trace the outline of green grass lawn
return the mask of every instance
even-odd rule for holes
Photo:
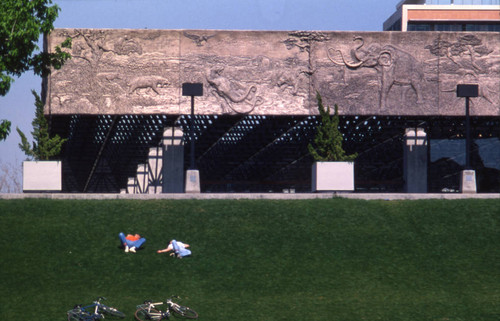
[[[0,229],[2,240],[0,267],[0,320],[65,321],[65,312],[78,303],[88,303],[100,295],[108,298],[106,302],[128,314],[126,320],[132,320],[136,305],[148,299],[161,301],[174,294],[184,298],[180,303],[189,306],[198,312],[201,320],[373,320],[499,321],[500,314],[500,200],[465,200],[367,201],[342,199],[283,201],[261,200],[160,200],[156,201],[114,200],[0,200]],[[194,256],[180,260],[155,252],[164,248],[173,237],[190,244]],[[147,239],[144,249],[132,254],[119,249],[118,232],[143,234]]]

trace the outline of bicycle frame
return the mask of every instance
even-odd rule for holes
[[[99,297],[98,299],[91,304],[86,306],[78,306],[81,312],[88,314],[83,316],[85,318],[84,321],[90,321],[104,319],[104,316],[100,313],[99,312],[99,308],[103,307],[104,305],[100,303],[100,300],[105,298]]]
[[[172,298],[180,298],[176,296],[172,297],[163,302],[154,302],[147,300],[142,304],[136,306],[135,318],[140,321],[146,321],[151,320],[158,321],[166,319],[169,319],[171,315],[173,315],[181,318],[196,319],[198,318],[198,314],[193,310],[188,307],[183,306],[173,301],[172,302]],[[166,309],[161,310],[157,308],[162,305],[166,305]]]
[[[98,313],[99,309],[102,305],[99,301],[103,298],[98,298],[97,300],[93,302],[93,304],[86,306],[81,308],[82,310],[88,312],[88,313],[92,313],[91,317],[95,319],[101,319],[102,317],[102,315]],[[92,312],[88,311],[92,308],[94,308]]]
[[[159,310],[158,312],[152,312],[151,309],[153,309],[157,306],[162,305],[165,303],[163,302],[159,302],[155,303],[151,302],[149,302],[142,305],[136,307],[145,310],[151,319],[156,320],[168,319],[170,316],[170,312],[168,308],[167,311],[163,311]]]
[[[83,307],[78,308],[80,309],[75,309],[68,311],[68,318],[71,314],[78,318],[78,320],[87,321],[91,321],[103,319],[103,315],[94,312],[90,312]]]
[[[172,301],[172,299],[167,299],[166,303],[168,306],[169,311],[173,309],[173,307],[178,307],[176,308],[180,307],[180,305]]]

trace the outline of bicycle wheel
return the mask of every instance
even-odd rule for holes
[[[74,309],[67,312],[68,317],[68,321],[82,321],[89,320],[90,316],[90,313],[83,311],[79,309]]]
[[[178,306],[177,304],[172,306],[172,309],[174,313],[177,317],[192,319],[197,319],[198,317],[198,313],[188,307],[179,305]]]
[[[125,318],[125,314],[113,307],[102,305],[99,310],[103,313],[108,314],[108,315],[120,318]]]
[[[155,314],[155,316],[150,315],[146,309],[145,309],[140,308],[136,310],[135,315],[136,320],[141,321],[160,320],[161,320],[161,314],[158,310],[152,309],[150,309],[150,312]]]

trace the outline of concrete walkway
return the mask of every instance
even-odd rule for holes
[[[444,193],[429,194],[393,193],[226,193],[172,194],[100,194],[58,193],[26,193],[14,194],[0,193],[0,200],[5,199],[24,199],[29,198],[52,199],[92,199],[96,200],[113,199],[153,200],[164,199],[178,200],[195,199],[199,200],[216,199],[261,199],[284,200],[317,199],[327,199],[335,197],[370,200],[407,200],[432,199],[500,199],[500,193],[478,194]]]

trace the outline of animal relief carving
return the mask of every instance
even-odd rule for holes
[[[146,89],[146,93],[149,88],[158,95],[160,95],[160,92],[158,90],[159,87],[166,87],[169,85],[169,81],[165,78],[158,76],[141,76],[143,77],[138,77],[132,80],[129,85],[129,94],[136,92],[138,95],[140,89]]]
[[[249,114],[259,105],[263,102],[262,98],[256,95],[257,91],[257,87],[253,85],[246,88],[242,85],[234,83],[230,80],[222,75],[224,68],[218,68],[211,71],[209,76],[207,76],[207,82],[211,85],[215,92],[223,101],[221,105],[223,113],[227,113],[228,109],[238,114]],[[246,105],[248,109],[244,110],[235,107],[235,105]]]
[[[416,58],[409,53],[393,45],[382,45],[375,43],[364,48],[364,39],[361,37],[354,37],[353,42],[357,43],[355,47],[350,51],[352,61],[348,61],[342,51],[331,48],[327,48],[327,55],[332,62],[338,65],[343,65],[352,70],[360,70],[360,68],[372,68],[377,71],[380,80],[379,97],[379,106],[381,110],[386,110],[388,106],[387,98],[394,85],[410,87],[415,93],[417,99],[416,104],[423,104],[423,92],[422,85],[425,80],[423,74],[422,68]],[[340,53],[341,61],[336,61],[330,54],[335,51]]]
[[[214,37],[214,35],[201,35],[192,34],[185,32],[183,33],[186,38],[190,39],[199,47],[203,46],[210,38]]]
[[[128,55],[134,53],[138,53],[136,54],[141,55],[143,51],[141,45],[136,41],[132,39],[128,39],[128,37],[124,37],[115,42],[114,47],[114,52],[119,55]]]

